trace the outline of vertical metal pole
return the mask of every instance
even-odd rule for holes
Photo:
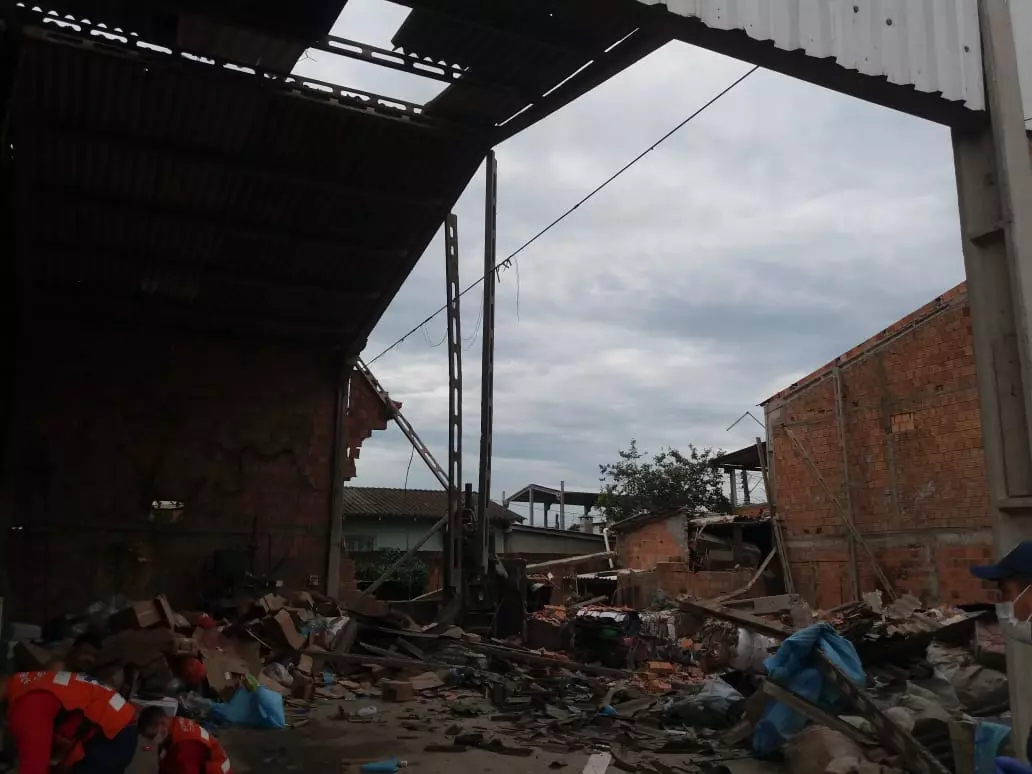
[[[966,265],[987,474],[997,556],[1007,552],[1019,541],[1032,538],[1032,282],[1032,167],[1025,130],[1014,35],[1006,0],[979,0],[983,63],[990,118],[989,126],[968,132],[954,129],[953,137],[964,256]],[[1032,647],[1008,641],[1007,660],[1015,749],[1024,759],[1026,737],[1032,718]]]
[[[535,523],[534,502],[534,491],[532,487],[528,489],[529,518],[530,522],[530,526],[533,527]]]
[[[744,467],[740,472],[742,491],[742,499],[744,505],[751,505],[751,499],[749,487],[748,472]]]
[[[565,516],[565,481],[561,481],[560,484],[559,517],[559,528],[564,531],[566,527]]]
[[[462,544],[463,538],[461,488],[463,482],[461,470],[462,450],[462,400],[459,266],[457,224],[457,217],[453,214],[448,214],[445,225],[446,265],[447,332],[449,364],[449,443],[448,466],[448,526],[445,538],[445,587],[458,594],[462,585]]]
[[[487,155],[486,166],[484,286],[482,326],[481,428],[476,533],[477,571],[484,575],[487,570],[490,527],[488,516],[488,506],[490,501],[492,452],[493,448],[493,381],[495,320],[496,278],[495,270],[496,258],[497,190],[497,163],[495,153],[492,149]]]
[[[729,468],[724,468],[724,472],[728,475],[730,484],[730,503],[733,511],[737,507],[738,503],[737,492],[737,484],[734,470]]]

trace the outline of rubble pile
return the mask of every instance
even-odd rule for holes
[[[966,739],[973,750],[978,724],[1007,712],[1007,686],[998,627],[958,608],[925,608],[911,596],[884,605],[877,594],[834,610],[810,612],[795,594],[729,602],[684,600],[663,610],[639,611],[597,604],[597,599],[567,606],[547,605],[526,616],[526,636],[497,641],[443,622],[422,626],[387,604],[354,592],[337,601],[311,592],[266,594],[241,606],[234,617],[217,620],[205,612],[174,611],[164,598],[97,606],[14,643],[12,669],[83,671],[115,688],[139,706],[154,704],[212,725],[302,728],[314,721],[316,708],[336,708],[329,722],[344,723],[341,731],[386,722],[371,702],[402,708],[401,731],[437,734],[424,748],[427,755],[479,750],[511,757],[529,757],[537,750],[605,755],[606,767],[648,774],[733,771],[746,760],[798,774],[833,772],[960,771],[958,745]],[[809,685],[783,665],[809,669]],[[547,647],[534,642],[555,635]]]

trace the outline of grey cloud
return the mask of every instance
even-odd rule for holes
[[[502,273],[499,289],[496,366],[494,496],[532,481],[595,488],[598,466],[635,436],[646,450],[689,443],[735,449],[763,431],[747,418],[729,433],[725,427],[759,402],[956,284],[963,276],[949,136],[942,128],[761,70],[520,256],[517,268]],[[506,255],[746,69],[742,63],[673,43],[620,76],[500,147],[499,252]],[[432,449],[443,455],[446,448],[447,364],[444,347],[431,348],[418,332],[373,367]],[[374,332],[366,355],[376,354],[444,302],[443,243],[438,235]],[[402,485],[411,450],[394,428],[365,442],[357,485]],[[458,202],[463,283],[478,277],[482,267],[482,173]],[[465,353],[465,477],[475,478],[479,420],[480,341],[470,337]],[[370,90],[402,88],[401,98],[439,85],[418,85],[321,57],[310,74],[340,80],[359,75]],[[351,36],[385,42],[398,19],[378,16],[373,3],[351,0]],[[479,288],[463,298],[463,336],[473,337],[480,304]],[[409,477],[409,486],[436,485],[416,460]],[[427,326],[434,344],[444,335],[443,317]]]

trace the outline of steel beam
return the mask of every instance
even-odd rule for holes
[[[492,143],[498,144],[545,118],[643,58],[671,40],[670,36],[640,28],[607,51],[599,53],[582,68],[572,74],[514,115],[509,117],[496,128]]]
[[[488,511],[490,501],[492,452],[493,448],[493,404],[495,309],[497,277],[495,272],[497,235],[497,162],[494,150],[488,152],[486,164],[484,279],[482,326],[481,425],[476,533],[477,571],[483,575],[487,570],[490,528]]]
[[[445,225],[446,263],[446,297],[449,382],[449,442],[448,465],[448,526],[445,538],[445,569],[444,588],[458,595],[462,587],[463,502],[461,498],[462,476],[462,398],[460,301],[457,217],[453,214],[448,214]]]
[[[986,464],[996,552],[999,557],[1021,540],[1032,539],[1032,345],[1032,182],[1032,171],[1018,79],[1017,59],[1009,6],[1005,0],[979,0],[984,70],[990,117],[989,126],[971,131],[953,130],[953,139],[962,236],[972,322]],[[1032,646],[1007,642],[1007,658],[1015,749],[1024,757],[1025,741],[1032,718]]]

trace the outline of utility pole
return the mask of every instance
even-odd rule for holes
[[[482,328],[481,430],[475,542],[477,567],[476,571],[483,577],[487,573],[490,530],[489,513],[493,440],[493,382],[496,284],[497,188],[497,164],[495,152],[491,150],[487,154],[486,168],[484,277]]]
[[[445,567],[444,588],[454,596],[459,596],[462,586],[463,516],[461,459],[462,453],[462,404],[460,302],[457,218],[454,214],[448,214],[445,225],[447,338],[449,363],[449,439],[448,462],[448,521],[445,537]]]

